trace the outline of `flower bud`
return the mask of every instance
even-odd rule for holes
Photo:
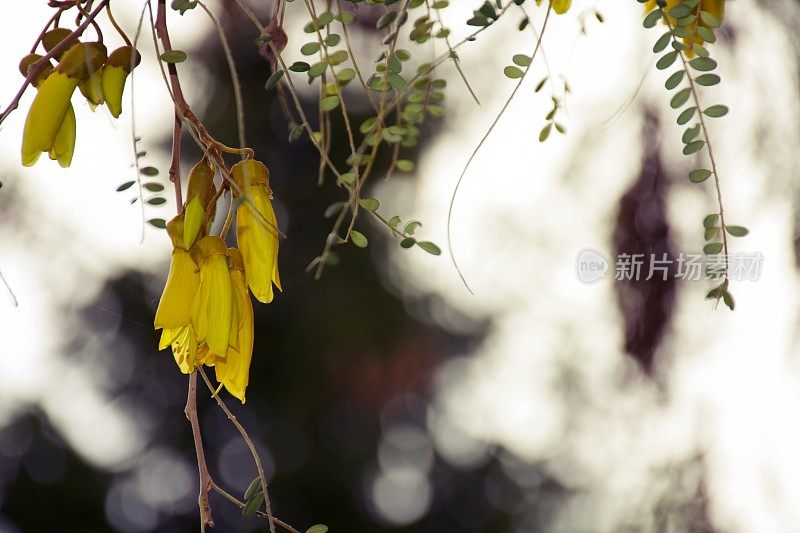
[[[55,28],[45,33],[42,38],[42,43],[45,49],[48,53],[57,46],[64,40],[71,35],[72,31],[66,28],[62,28]],[[61,59],[68,49],[64,49],[54,57],[58,60]],[[77,44],[78,38],[74,37],[70,40]]]
[[[114,117],[118,118],[122,110],[122,98],[126,81],[128,76],[133,68],[139,64],[141,60],[141,55],[133,48],[129,46],[123,46],[113,51],[109,56],[102,74],[102,91],[109,110]]]
[[[203,226],[204,221],[213,221],[216,206],[213,201],[216,193],[214,184],[215,166],[204,156],[190,171],[187,188],[186,203],[184,209],[184,224],[183,247],[189,249],[199,234],[207,232],[208,228]]]

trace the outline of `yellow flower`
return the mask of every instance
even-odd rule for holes
[[[571,6],[572,0],[552,0],[552,7],[554,11],[558,14],[562,14],[566,12]],[[536,5],[541,5],[542,0],[536,0]]]
[[[195,264],[187,249],[183,248],[182,219],[180,214],[168,223],[167,230],[174,243],[169,272],[163,293],[155,316],[154,325],[156,329],[163,328],[164,330],[180,328],[189,324],[193,301],[200,284],[200,277]]]
[[[159,345],[159,351],[171,346],[177,364],[182,372],[191,373],[195,366],[195,355],[198,349],[198,342],[190,323],[192,306],[200,285],[200,277],[198,269],[188,250],[183,248],[183,216],[179,215],[167,223],[167,231],[174,245],[167,281],[154,319],[154,327],[163,329]]]
[[[184,207],[184,227],[183,240],[184,248],[189,249],[198,236],[203,236],[208,232],[210,224],[213,222],[216,205],[213,201],[216,193],[213,180],[215,173],[214,165],[204,156],[190,171],[188,182],[186,200]]]
[[[269,172],[264,164],[255,160],[245,160],[234,165],[231,170],[231,174],[239,189],[233,193],[242,200],[237,211],[237,240],[244,262],[246,280],[255,297],[261,302],[268,303],[273,299],[272,283],[281,291],[281,286],[278,269],[278,258],[279,238],[276,218],[271,203],[272,192],[268,185]]]
[[[102,76],[101,83],[103,96],[110,112],[116,119],[120,116],[122,109],[122,98],[126,80],[132,69],[140,63],[141,57],[139,53],[133,48],[129,46],[124,46],[113,51],[109,56],[106,64],[102,71]]]
[[[211,351],[217,354],[226,354],[230,335],[231,324],[234,319],[233,312],[233,287],[227,261],[227,249],[223,240],[215,236],[207,236],[198,240],[192,250],[200,269],[200,285],[192,306],[190,322],[199,343],[205,342]]]
[[[38,90],[28,114],[24,128],[22,147],[22,164],[29,167],[36,162],[42,152],[47,152],[64,166],[69,165],[74,144],[74,114],[69,113],[71,106],[70,99],[78,83],[87,79],[105,62],[106,56],[105,46],[100,43],[77,43],[67,50],[58,65],[39,85]],[[57,137],[65,126],[66,130],[57,147]]]
[[[700,0],[692,14],[697,15],[702,11],[709,13],[721,22],[724,16],[724,6],[725,0]],[[700,26],[707,27],[702,18],[698,17],[684,27],[694,34],[693,40],[690,36],[682,40],[687,47],[686,53],[687,57],[693,57],[692,44],[702,45],[705,41],[696,32],[697,25],[699,20]],[[668,13],[670,9],[679,4],[681,0],[667,0],[664,11]],[[648,0],[645,7],[647,14],[658,6],[656,0]],[[670,24],[675,25],[677,21],[673,17],[669,17]]]
[[[76,121],[73,107],[70,102],[67,108],[66,115],[56,136],[53,146],[49,151],[49,157],[54,160],[57,160],[61,167],[68,167],[71,163],[72,158],[74,151],[76,132]],[[20,72],[27,77],[29,67],[44,56],[37,54],[30,54],[22,59],[20,63]],[[40,83],[52,73],[53,69],[52,64],[46,64],[37,77],[32,83],[33,87],[38,87]],[[36,159],[39,153],[37,151]]]
[[[230,272],[233,287],[236,318],[235,322],[236,327],[232,328],[230,340],[226,358],[217,358],[215,369],[217,379],[236,398],[245,404],[245,392],[249,379],[249,370],[252,354],[254,331],[254,322],[252,305],[245,279],[244,262],[238,249],[228,248],[231,265]]]
[[[197,338],[190,324],[179,328],[168,330],[163,330],[161,339],[158,350],[162,350],[171,345],[175,361],[181,371],[186,374],[191,374],[194,370],[196,366],[196,354],[198,350]]]

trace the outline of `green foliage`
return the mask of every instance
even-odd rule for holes
[[[677,118],[678,125],[684,126],[697,117],[698,122],[686,128],[681,137],[684,155],[693,156],[706,150],[712,169],[696,168],[689,173],[691,183],[701,184],[713,176],[719,204],[719,212],[708,215],[703,219],[704,239],[709,242],[703,247],[704,254],[713,255],[728,251],[727,235],[742,237],[749,233],[743,226],[730,226],[725,224],[718,175],[706,123],[703,117],[718,118],[725,116],[729,110],[726,105],[716,104],[704,108],[699,101],[699,87],[710,87],[720,83],[720,77],[712,72],[717,68],[717,63],[710,55],[708,49],[698,43],[697,38],[712,44],[716,39],[713,29],[719,27],[719,21],[711,14],[700,10],[699,0],[684,0],[669,9],[667,18],[662,10],[665,5],[665,1],[645,16],[643,25],[650,29],[662,20],[669,30],[662,34],[653,46],[653,53],[662,54],[655,66],[661,70],[668,69],[678,62],[678,69],[667,78],[664,85],[668,91],[675,91],[669,102],[672,108],[680,111]],[[723,262],[723,266],[713,275],[723,278],[723,283],[708,292],[708,298],[722,300],[732,310],[734,306],[733,298],[728,289],[727,262]]]
[[[159,56],[161,60],[167,63],[180,63],[185,61],[188,57],[185,51],[177,50],[171,50],[163,53]]]

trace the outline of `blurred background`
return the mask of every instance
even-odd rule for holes
[[[245,95],[248,140],[271,171],[283,241],[279,260],[285,292],[255,310],[256,340],[246,405],[224,397],[257,443],[271,482],[274,515],[302,530],[321,522],[335,532],[426,531],[538,532],[687,531],[800,532],[800,407],[798,245],[800,221],[800,3],[794,0],[731,0],[714,50],[723,83],[702,92],[705,102],[729,104],[731,114],[710,124],[728,218],[751,229],[748,237],[732,240],[733,251],[763,254],[758,280],[732,282],[736,312],[703,300],[711,281],[613,281],[615,257],[626,252],[677,256],[701,251],[701,219],[716,206],[712,186],[690,184],[691,159],[681,155],[680,132],[651,49],[661,31],[641,29],[642,6],[635,2],[577,0],[567,15],[551,19],[543,46],[552,79],[569,81],[562,120],[569,132],[538,143],[552,89],[564,98],[561,82],[534,92],[547,67],[539,61],[466,174],[453,209],[452,248],[474,293],[470,295],[446,255],[447,208],[461,169],[514,87],[501,71],[515,53],[531,53],[534,35],[515,31],[521,14],[507,17],[458,52],[482,105],[475,104],[451,63],[440,69],[448,81],[445,118],[425,125],[413,172],[374,181],[369,193],[381,199],[383,213],[423,221],[417,235],[442,245],[442,257],[404,249],[381,227],[358,221],[372,243],[368,249],[342,248],[340,265],[328,268],[318,283],[303,269],[321,250],[332,221],[323,218],[324,207],[346,196],[332,182],[317,187],[317,154],[307,138],[292,144],[273,93],[262,91],[269,67],[257,50],[252,24],[228,0],[210,1],[233,47]],[[152,319],[167,272],[170,246],[165,232],[148,226],[141,244],[142,214],[133,189],[116,193],[117,185],[134,178],[131,116],[146,164],[159,168],[166,186],[172,113],[147,29],[139,47],[144,56],[120,121],[76,98],[78,140],[73,165],[65,171],[45,158],[32,168],[20,167],[19,144],[31,93],[0,130],[0,270],[10,290],[0,284],[0,531],[196,531],[198,481],[190,428],[183,414],[187,381],[166,351],[159,354]],[[235,113],[227,65],[208,17],[199,9],[169,16],[174,46],[190,53],[178,68],[190,103],[218,139],[236,145]],[[216,482],[239,496],[256,474],[245,445],[202,386],[198,402],[209,467]],[[4,29],[0,59],[0,103],[5,107],[21,84],[16,66],[49,16],[43,2],[29,2]],[[357,56],[368,65],[377,53],[376,8],[361,4],[353,38]],[[234,506],[212,494],[212,509],[217,531],[264,531],[263,521],[243,519]],[[593,249],[611,264],[605,278],[588,285],[578,279],[576,262],[582,249]],[[304,8],[289,3],[287,63],[300,58]],[[455,2],[442,14],[458,40],[478,2]],[[136,33],[140,2],[114,3],[117,19],[130,34]],[[171,193],[165,206],[146,206],[146,218],[170,218],[175,211]],[[317,93],[299,83],[308,110],[315,116]],[[184,173],[199,155],[186,138]],[[353,91],[351,109],[366,118],[367,107]],[[525,3],[538,29],[545,11]],[[346,158],[344,142],[334,142],[336,161]],[[265,22],[271,6],[258,3],[256,11]]]

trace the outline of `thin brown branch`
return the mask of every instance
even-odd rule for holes
[[[212,489],[213,483],[207,468],[198,417],[196,401],[197,377],[197,371],[193,371],[189,378],[187,401],[184,412],[191,425],[196,453],[199,472],[200,488],[198,499],[201,521],[201,529],[204,529],[207,524],[213,528],[214,524],[208,499],[208,492]]]
[[[469,286],[463,273],[458,265],[452,245],[452,215],[456,196],[466,173],[475,157],[483,145],[495,128],[513,100],[530,70],[534,60],[541,47],[542,39],[546,30],[548,21],[552,10],[552,0],[548,4],[541,31],[536,37],[536,43],[531,56],[531,60],[524,70],[512,92],[507,99],[496,117],[476,147],[471,154],[461,172],[457,181],[451,197],[447,215],[446,232],[448,248],[451,261],[455,267],[457,272],[463,283],[469,292],[474,294]]]
[[[203,378],[217,403],[235,427],[244,440],[255,462],[264,495],[266,514],[269,524],[270,532],[275,533],[275,527],[274,518],[272,514],[270,500],[268,494],[268,487],[266,478],[260,458],[256,449],[249,435],[218,394],[214,394],[215,389],[202,367],[198,367],[198,371]]]

